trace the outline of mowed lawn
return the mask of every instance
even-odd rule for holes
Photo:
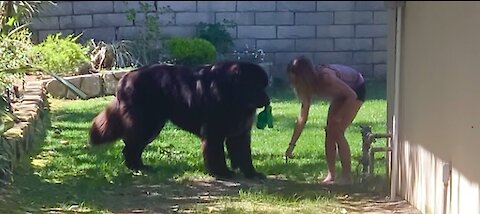
[[[0,213],[30,212],[35,213],[49,212],[130,213],[210,212],[221,213],[296,213],[338,213],[353,209],[342,205],[345,198],[354,198],[363,195],[375,195],[371,187],[364,184],[357,184],[345,187],[333,187],[323,186],[319,183],[326,173],[326,164],[324,154],[324,132],[328,103],[318,100],[312,107],[309,120],[295,150],[295,158],[286,163],[283,155],[288,146],[300,105],[290,89],[271,91],[274,120],[274,128],[252,129],[252,145],[254,164],[258,171],[265,173],[268,177],[267,181],[250,180],[244,179],[240,173],[235,179],[225,181],[213,179],[205,173],[199,141],[196,137],[168,123],[156,140],[147,147],[143,155],[144,162],[154,167],[156,172],[144,174],[134,174],[124,166],[121,151],[123,144],[120,140],[114,144],[91,148],[87,146],[88,132],[92,120],[106,105],[113,97],[106,97],[75,101],[50,99],[50,108],[51,126],[43,143],[37,151],[16,169],[13,184],[0,199]],[[350,143],[352,154],[352,168],[356,172],[361,152],[361,137],[359,125],[370,125],[373,131],[384,133],[386,129],[386,114],[385,83],[368,83],[367,100],[359,112],[352,126],[348,128],[346,136]],[[384,174],[383,155],[379,153],[376,173],[380,175]],[[378,144],[385,144],[380,139]],[[353,173],[358,178],[358,172]]]

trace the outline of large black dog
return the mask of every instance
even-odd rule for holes
[[[252,163],[251,146],[251,130],[257,108],[268,105],[270,100],[265,90],[268,83],[266,72],[257,64],[245,62],[223,61],[214,64],[191,68],[180,65],[159,64],[142,67],[125,74],[119,82],[116,98],[94,119],[90,132],[90,141],[91,145],[113,142],[121,138],[125,144],[123,151],[126,167],[135,170],[140,170],[148,168],[142,161],[141,155],[147,145],[155,139],[168,120],[180,128],[196,135],[201,139],[204,163],[208,172],[213,176],[225,178],[230,178],[235,174],[227,166],[224,145],[226,146],[232,169],[240,169],[247,178],[264,178],[263,174],[256,171]]]

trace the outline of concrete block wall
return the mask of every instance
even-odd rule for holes
[[[235,49],[243,50],[246,46],[260,48],[266,52],[266,61],[273,62],[273,76],[284,78],[286,65],[295,55],[304,54],[313,59],[315,63],[340,63],[350,65],[358,69],[368,78],[377,78],[384,79],[386,70],[386,58],[387,14],[384,5],[384,1],[144,1],[152,5],[150,14],[159,13],[161,7],[170,6],[171,12],[159,14],[160,30],[166,38],[174,36],[195,36],[195,25],[200,22],[220,22],[224,19],[234,21],[237,25],[229,31],[234,39]],[[77,34],[83,32],[83,39],[92,39],[109,41],[133,38],[144,25],[139,13],[135,21],[127,20],[128,10],[133,9],[140,12],[140,1],[57,1],[57,7],[48,7],[35,17],[32,24],[34,32],[34,40],[40,41],[49,34],[54,32],[73,33]]]

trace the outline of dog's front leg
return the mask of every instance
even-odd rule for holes
[[[202,147],[204,162],[206,168],[210,175],[219,178],[226,178],[228,179],[233,177],[234,173],[233,171],[229,170],[226,164],[224,149],[224,142],[225,138],[221,136],[215,135],[209,135],[206,139],[202,139]]]
[[[246,178],[250,179],[255,178],[265,179],[266,177],[265,175],[256,171],[253,165],[252,159],[251,148],[251,135],[250,130],[245,132],[238,136],[230,137],[226,140],[227,150],[229,154],[233,168],[238,168],[242,171]]]

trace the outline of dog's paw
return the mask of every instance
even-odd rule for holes
[[[144,172],[149,172],[149,173],[157,171],[155,169],[155,168],[149,165],[141,165],[143,166],[139,169]]]
[[[214,172],[210,173],[211,175],[217,179],[233,179],[235,175],[235,172],[230,170],[224,170],[220,172]]]
[[[143,165],[127,166],[132,172],[139,174],[137,173],[150,173],[155,172],[155,168],[149,165],[147,165],[141,164]]]
[[[248,179],[253,179],[266,180],[267,177],[262,173],[258,172],[253,172],[251,173],[244,173],[245,177]]]

